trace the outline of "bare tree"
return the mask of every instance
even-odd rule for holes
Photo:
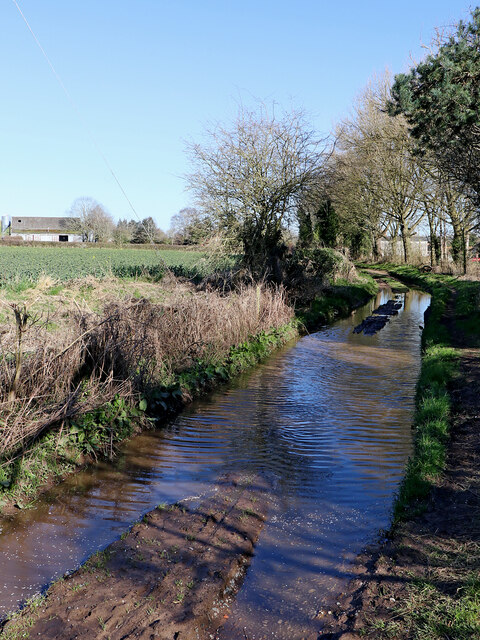
[[[200,211],[194,207],[186,207],[181,209],[178,213],[172,216],[169,234],[178,244],[197,244],[212,237],[214,233],[214,227],[213,220],[207,215],[205,211]]]
[[[189,186],[196,198],[198,205],[213,218],[218,227],[242,249],[245,264],[255,275],[279,278],[279,264],[282,253],[282,232],[295,218],[303,191],[315,182],[326,153],[326,142],[319,140],[307,125],[304,113],[297,111],[285,113],[278,117],[263,107],[256,111],[241,110],[231,129],[220,126],[207,132],[208,143],[204,145],[192,143],[187,146],[194,170],[187,178]]]
[[[420,197],[426,176],[424,171],[413,151],[413,142],[410,136],[408,124],[403,116],[389,116],[386,110],[390,89],[390,77],[386,74],[367,87],[357,103],[353,118],[346,120],[338,127],[337,134],[339,154],[337,160],[341,175],[339,196],[340,204],[352,206],[352,198],[360,204],[363,220],[373,229],[389,231],[392,236],[399,234],[402,241],[405,263],[410,261],[409,240],[425,216]],[[344,198],[349,192],[349,199]]]
[[[80,197],[75,200],[69,209],[68,214],[77,219],[76,225],[79,230],[87,241],[107,241],[112,238],[113,230],[115,225],[112,217],[100,203],[90,197]]]

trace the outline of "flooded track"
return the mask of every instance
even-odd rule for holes
[[[388,524],[393,497],[411,448],[411,423],[415,385],[420,365],[420,327],[430,296],[412,290],[402,296],[404,306],[376,336],[353,334],[353,328],[376,306],[392,296],[384,290],[375,301],[335,325],[303,338],[236,382],[235,386],[193,404],[167,428],[132,438],[114,464],[103,464],[79,473],[43,497],[34,508],[1,523],[0,552],[2,571],[0,582],[0,614],[6,613],[51,581],[115,538],[138,517],[161,502],[169,502],[208,492],[219,475],[234,470],[264,472],[274,487],[274,503],[252,563],[221,639],[299,638],[317,629],[316,612],[333,600],[348,578],[351,559]]]

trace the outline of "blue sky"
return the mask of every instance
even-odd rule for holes
[[[189,169],[184,140],[200,140],[206,123],[233,121],[239,102],[251,107],[258,100],[306,109],[314,128],[327,135],[336,121],[348,114],[354,99],[374,73],[381,73],[387,66],[395,73],[408,69],[412,55],[418,61],[425,53],[420,45],[430,43],[435,27],[447,26],[468,15],[469,4],[461,0],[374,1],[287,0],[17,0],[25,15],[74,100],[87,127],[82,124],[27,29],[12,0],[0,0],[0,77],[2,96],[0,103],[0,214],[54,216],[63,215],[77,196],[91,196],[103,203],[116,219],[135,217],[89,136],[89,130],[112,167],[141,218],[152,216],[165,231],[173,214],[191,202],[182,177]]]

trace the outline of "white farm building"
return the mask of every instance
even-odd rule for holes
[[[78,219],[71,217],[60,217],[2,216],[1,223],[2,238],[5,234],[14,237],[20,237],[26,241],[63,242],[84,242],[84,237],[78,230]]]

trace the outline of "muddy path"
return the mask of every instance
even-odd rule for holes
[[[117,541],[93,556],[78,570],[53,584],[44,597],[36,600],[4,625],[1,637],[24,637],[61,640],[92,639],[118,640],[126,638],[177,640],[208,639],[228,617],[229,604],[241,584],[266,516],[268,506],[267,483],[258,476],[237,475],[219,482],[210,496],[193,509],[183,502],[169,506],[161,505],[147,514]]]
[[[451,420],[451,438],[448,449],[447,467],[443,476],[434,487],[425,513],[398,526],[391,540],[370,547],[357,559],[354,578],[331,611],[321,612],[323,627],[318,640],[357,640],[367,638],[406,640],[412,638],[432,638],[431,635],[417,635],[423,625],[431,630],[433,618],[437,638],[456,640],[479,637],[472,628],[480,616],[480,604],[478,600],[478,580],[480,573],[480,349],[471,348],[469,339],[460,332],[455,323],[452,300],[444,322],[450,333],[453,345],[459,352],[459,373],[448,389],[453,405]],[[466,592],[472,586],[472,598],[468,607],[452,607],[448,600]]]

